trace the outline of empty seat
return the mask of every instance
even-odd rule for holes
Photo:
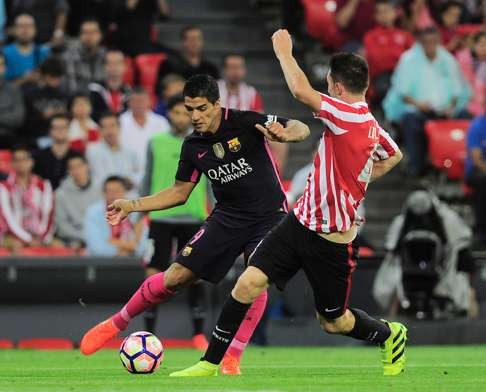
[[[144,54],[140,55],[135,58],[135,63],[137,70],[139,84],[148,91],[152,98],[152,103],[155,103],[155,87],[157,80],[158,70],[161,63],[166,60],[167,56],[163,53],[158,53],[154,54]]]
[[[23,349],[51,350],[69,350],[74,348],[72,341],[62,338],[34,338],[30,339],[23,339],[18,342],[18,348]]]
[[[132,58],[128,56],[125,56],[125,70],[124,79],[123,77],[124,83],[125,83],[132,87],[135,85],[135,68],[134,63]]]
[[[458,180],[464,178],[464,165],[467,152],[465,140],[470,121],[468,120],[436,120],[425,123],[425,131],[428,141],[428,148],[429,158],[433,166],[446,174],[449,179],[454,180]]]
[[[12,154],[10,150],[0,150],[0,171],[7,172],[9,172],[11,169]]]

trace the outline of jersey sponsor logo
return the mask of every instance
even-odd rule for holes
[[[187,246],[183,249],[182,254],[182,256],[186,257],[190,255],[192,251],[193,248],[188,246]]]
[[[234,152],[238,152],[241,148],[241,144],[238,139],[237,137],[232,139],[228,141],[227,141],[230,151]]]
[[[230,163],[221,165],[216,168],[218,169],[212,169],[208,170],[207,175],[211,180],[216,181],[220,181],[221,184],[224,184],[233,181],[242,177],[252,172],[253,170],[251,166],[246,162],[245,158],[241,158],[234,162]]]
[[[225,151],[223,145],[219,142],[213,145],[213,151],[216,157],[220,159],[223,159],[225,155]]]
[[[198,159],[202,159],[207,153],[209,151],[203,151],[205,152],[197,153],[197,155]]]

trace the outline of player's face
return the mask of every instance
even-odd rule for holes
[[[181,103],[174,106],[168,113],[170,122],[178,133],[185,134],[190,127],[191,123],[191,119],[185,106]]]
[[[193,126],[196,131],[202,133],[210,131],[216,131],[216,125],[221,115],[221,108],[219,99],[213,104],[204,97],[197,97],[195,98],[185,97],[185,106],[189,114]]]

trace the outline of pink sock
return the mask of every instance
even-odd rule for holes
[[[267,300],[267,291],[264,291],[257,297],[247,312],[244,320],[238,330],[227,351],[227,355],[240,359],[241,356],[252,335],[265,311]]]
[[[175,293],[165,287],[164,278],[164,271],[151,276],[146,279],[135,293],[121,310],[113,316],[113,322],[118,329],[122,330],[126,329],[131,319],[151,307],[164,301],[169,297],[174,295]]]

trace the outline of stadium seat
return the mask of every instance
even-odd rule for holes
[[[12,154],[10,150],[0,150],[0,171],[7,172],[9,172],[11,168]]]
[[[124,83],[125,83],[132,87],[135,85],[135,68],[134,63],[132,58],[128,56],[125,56],[125,64],[126,68],[124,76]]]
[[[14,347],[14,343],[11,341],[7,339],[0,339],[0,349],[13,349]]]
[[[320,41],[325,48],[338,49],[344,42],[344,37],[339,31],[335,19],[335,14],[337,5],[335,0],[301,0],[304,9],[305,19],[305,23],[308,34],[312,37]]]
[[[425,123],[425,131],[428,141],[428,146],[429,158],[433,166],[440,171],[445,173],[450,180],[458,180],[464,178],[464,164],[466,156],[466,149],[465,140],[468,128],[470,123],[469,120],[436,120]]]
[[[18,349],[26,349],[49,350],[70,350],[74,348],[72,341],[62,338],[34,338],[30,339],[23,339],[18,342]]]
[[[135,58],[135,63],[137,70],[139,84],[145,89],[149,92],[152,98],[152,102],[154,105],[156,101],[155,92],[155,85],[157,81],[158,70],[161,63],[166,60],[167,57],[166,54],[160,53],[155,54],[144,54],[140,55]]]
[[[24,248],[19,251],[19,255],[24,256],[32,256],[36,257],[49,256],[59,257],[66,256],[72,256],[76,255],[76,251],[72,249],[65,247],[53,247],[49,248],[41,247],[31,247],[27,248]]]
[[[0,248],[0,257],[3,256],[9,256],[11,253],[8,249],[4,248]]]
[[[458,26],[456,30],[459,35],[466,36],[475,34],[480,31],[481,31],[483,26],[480,24],[462,24]]]

